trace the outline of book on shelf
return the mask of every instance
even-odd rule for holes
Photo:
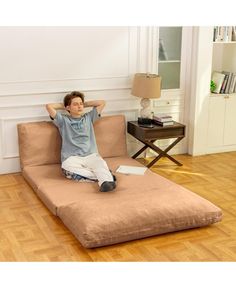
[[[225,26],[225,31],[223,40],[224,42],[228,42],[232,41],[232,26]]]
[[[236,41],[236,26],[232,26],[232,41]]]
[[[236,93],[236,73],[226,71],[222,71],[222,73],[218,72],[213,72],[212,79],[216,84],[216,87],[213,93],[226,94]],[[222,80],[223,76],[218,74],[223,74],[224,76],[223,83]],[[222,81],[222,85],[221,83]],[[221,84],[221,88],[220,86]]]
[[[233,74],[230,86],[229,91],[229,93],[235,93],[236,91],[236,73],[233,73]]]
[[[162,122],[166,122],[173,121],[172,116],[165,114],[156,114],[158,115],[153,115],[153,120],[155,120],[164,123]]]
[[[215,42],[229,42],[234,41],[236,40],[236,36],[235,31],[236,26],[216,26],[214,27],[213,40]]]
[[[220,93],[223,82],[224,82],[225,74],[218,72],[214,71],[212,75],[212,80],[216,85],[215,89],[214,89],[213,93]]]
[[[163,122],[156,120],[153,119],[153,123],[157,125],[165,127],[163,126],[170,126],[174,125],[174,121],[173,120],[171,121],[167,121]]]
[[[230,88],[233,76],[233,73],[229,72],[227,72],[223,71],[222,73],[228,73],[229,77],[228,78],[226,86],[224,93],[226,94],[230,93],[229,90],[230,92]]]
[[[221,87],[220,92],[221,94],[225,93],[226,86],[228,81],[229,75],[229,74],[222,73],[226,75],[225,76]]]

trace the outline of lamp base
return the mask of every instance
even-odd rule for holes
[[[151,118],[151,111],[150,106],[151,108],[151,103],[150,99],[146,98],[142,98],[140,102],[140,104],[142,108],[140,112],[140,116],[143,118]]]
[[[138,125],[144,127],[150,128],[154,127],[152,123],[152,119],[148,118],[138,117]]]

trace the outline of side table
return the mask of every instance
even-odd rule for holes
[[[160,126],[154,124],[154,128],[146,128],[139,126],[137,121],[128,121],[127,130],[129,134],[130,134],[144,144],[145,146],[132,156],[134,159],[149,147],[150,148],[159,154],[155,159],[150,162],[147,166],[149,169],[153,165],[159,160],[163,157],[168,157],[172,161],[181,167],[183,165],[171,156],[166,153],[172,148],[180,141],[185,137],[185,125],[174,121],[174,124],[169,126]],[[178,138],[173,142],[164,150],[161,149],[153,143],[157,140],[163,139],[167,139],[170,138]]]

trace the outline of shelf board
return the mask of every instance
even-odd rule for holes
[[[227,94],[221,93],[210,93],[211,98],[213,95],[213,97],[216,96],[233,96],[231,95],[236,96],[236,93],[225,93]]]
[[[219,41],[217,42],[213,41],[213,44],[235,44],[236,42],[236,41]]]
[[[158,63],[180,63],[180,60],[160,60],[162,61],[158,61]]]

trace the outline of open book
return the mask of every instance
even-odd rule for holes
[[[131,174],[140,175],[144,175],[144,174],[147,169],[146,167],[131,166],[121,165],[120,165],[116,171],[116,172],[124,174]]]

